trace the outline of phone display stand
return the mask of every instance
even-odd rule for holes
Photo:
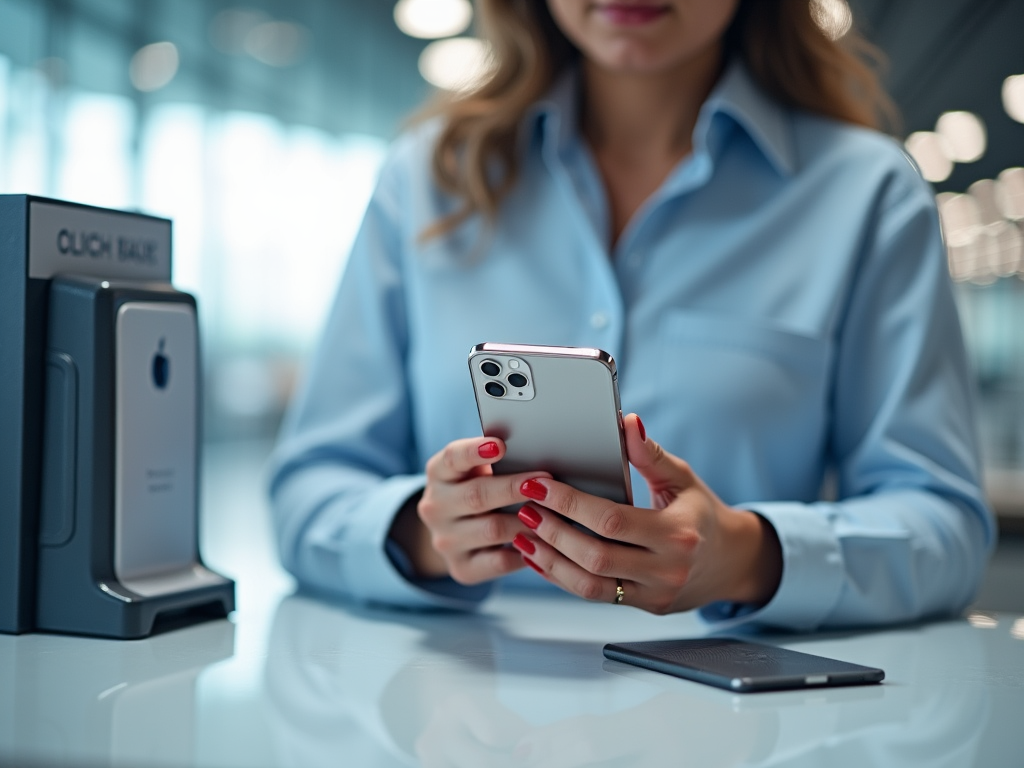
[[[195,318],[195,299],[166,286],[107,281],[94,278],[56,278],[50,289],[44,431],[43,484],[39,534],[37,629],[129,638],[148,636],[159,619],[225,617],[234,607],[234,583],[208,570],[200,560],[197,545],[197,348],[185,338],[175,350],[165,350],[160,338],[173,331],[181,310]],[[168,392],[171,383],[192,389],[183,400],[186,412],[159,414],[126,410],[125,404],[141,394],[116,385],[127,381],[132,386],[155,393]],[[122,327],[127,311],[140,306],[150,313],[152,343],[142,356],[123,352],[118,339],[135,331]],[[171,437],[163,430],[147,434],[147,426],[167,420],[186,438],[182,444],[166,446]],[[164,408],[159,395],[142,404],[149,410]],[[121,369],[133,367],[141,374],[129,379]],[[190,426],[173,423],[180,419],[191,420]],[[192,373],[183,382],[182,368]]]
[[[161,628],[229,614],[234,608],[234,583],[204,567],[198,552],[199,363],[195,300],[171,287],[171,222],[165,219],[23,195],[0,195],[0,632],[52,631],[120,638],[142,638]]]

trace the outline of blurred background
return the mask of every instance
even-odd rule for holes
[[[174,282],[199,298],[207,382],[204,426],[207,450],[222,460],[244,455],[257,467],[273,437],[307,352],[314,342],[387,147],[407,117],[435,88],[459,88],[484,71],[486,51],[473,36],[473,7],[466,0],[0,0],[0,193],[30,193],[163,215],[174,220]],[[935,187],[979,393],[987,487],[1006,531],[1024,525],[1024,1],[1011,0],[816,0],[817,18],[830,35],[842,36],[853,22],[886,54],[885,80],[903,115],[898,137]]]

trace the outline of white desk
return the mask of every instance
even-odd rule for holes
[[[665,621],[628,609],[556,599],[505,595],[480,616],[414,614],[345,609],[302,597],[274,598],[269,622],[245,614],[136,642],[35,635],[0,638],[0,764],[167,766],[445,766],[600,765],[1017,766],[1024,764],[1024,619],[1001,614],[988,626],[950,622],[849,637],[783,638],[786,646],[884,668],[888,679],[880,686],[784,693],[737,695],[608,661],[600,655],[603,641],[692,635],[700,629],[689,616]]]
[[[239,609],[230,621],[211,622],[134,643],[47,635],[0,636],[0,765],[257,767],[376,766],[692,766],[773,765],[800,766],[1024,766],[1024,617],[997,615],[857,635],[769,638],[782,645],[885,669],[883,686],[739,695],[608,661],[600,654],[603,642],[691,636],[704,630],[691,616],[658,618],[622,606],[587,604],[568,598],[500,594],[481,615],[423,614],[356,609],[290,595],[291,584],[273,562],[256,485],[242,482],[249,496],[208,489],[207,504],[233,511],[204,523],[207,562],[239,581]]]

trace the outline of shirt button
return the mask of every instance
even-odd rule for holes
[[[598,311],[593,314],[590,319],[591,326],[595,329],[599,330],[604,328],[609,324],[609,319],[606,313]]]

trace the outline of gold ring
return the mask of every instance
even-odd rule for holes
[[[616,604],[621,604],[624,599],[624,591],[621,579],[616,579],[616,593],[613,602]]]

